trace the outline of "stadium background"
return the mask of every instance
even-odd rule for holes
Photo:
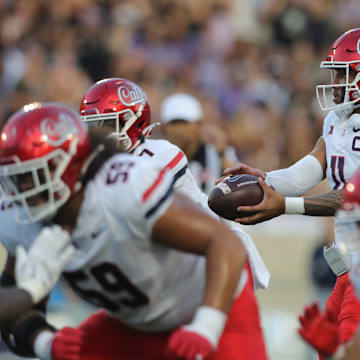
[[[103,0],[0,0],[0,122],[5,119],[24,104],[33,101],[57,100],[77,109],[83,94],[91,83],[104,77],[119,76],[128,78],[140,84],[147,94],[152,108],[153,121],[157,121],[160,103],[165,96],[174,92],[187,92],[199,98],[204,108],[204,127],[207,131],[205,141],[216,141],[220,135],[237,150],[238,159],[265,170],[286,166],[310,151],[321,132],[324,115],[316,102],[314,88],[315,84],[329,81],[327,73],[318,68],[332,41],[343,32],[358,25],[360,9],[356,0],[126,0],[119,1]],[[283,217],[246,229],[252,234],[272,274],[270,289],[258,292],[270,357],[275,360],[290,359],[296,360],[313,359],[311,351],[307,349],[296,335],[297,317],[305,304],[316,297],[322,302],[328,292],[313,283],[311,260],[315,247],[332,237],[331,220],[290,216]],[[76,324],[92,310],[66,291],[54,297],[51,315],[56,324],[72,323]],[[13,359],[10,355],[0,352],[0,360]],[[323,184],[313,192],[326,191],[327,185]]]

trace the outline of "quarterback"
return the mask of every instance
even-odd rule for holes
[[[233,168],[226,169],[224,174],[237,173],[250,173],[260,177],[260,182],[265,192],[264,200],[258,205],[251,207],[239,207],[239,209],[253,213],[249,217],[238,219],[241,224],[253,224],[270,219],[283,213],[292,214],[300,214],[316,216],[334,216],[341,203],[344,186],[360,167],[360,104],[360,29],[354,29],[346,32],[337,39],[330,48],[328,56],[321,64],[321,68],[331,70],[331,84],[318,85],[316,89],[319,103],[323,110],[330,110],[324,121],[322,136],[318,140],[312,152],[288,168],[265,173],[258,169],[251,168],[244,164],[239,164]],[[339,336],[342,343],[349,341],[353,336],[360,318],[360,314],[357,310],[357,299],[350,288],[350,284],[348,272],[350,265],[342,253],[341,244],[345,242],[348,235],[348,227],[336,217],[335,222],[335,244],[324,249],[324,255],[333,271],[337,276],[336,284],[326,304],[325,317],[335,318],[339,325]],[[326,177],[334,191],[311,198],[299,197]],[[328,101],[332,98],[333,102]]]
[[[76,252],[66,266],[64,275],[74,290],[87,301],[102,309],[77,329],[64,328],[56,333],[40,314],[32,314],[16,322],[12,329],[16,350],[19,354],[53,360],[100,359],[166,359],[170,358],[194,360],[211,358],[243,359],[242,354],[233,350],[237,348],[236,339],[228,339],[224,351],[218,343],[222,334],[233,331],[232,317],[236,319],[238,311],[248,311],[241,306],[241,295],[248,274],[243,270],[247,256],[242,242],[234,232],[202,211],[186,197],[173,192],[174,177],[159,162],[120,152],[116,143],[94,129],[89,132],[86,125],[71,109],[59,104],[38,103],[25,107],[8,120],[0,134],[0,181],[4,203],[12,205],[5,209],[21,226],[8,219],[1,239],[11,255],[16,244],[27,247],[50,220],[69,233]],[[56,242],[58,237],[49,235],[48,242]],[[63,342],[56,342],[58,332]]]

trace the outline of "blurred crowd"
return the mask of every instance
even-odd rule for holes
[[[329,82],[329,74],[318,67],[325,56],[332,40],[346,30],[358,26],[360,8],[355,0],[93,0],[63,0],[59,1],[39,0],[0,0],[0,118],[4,120],[17,109],[26,103],[37,100],[56,100],[77,108],[84,93],[93,82],[106,77],[124,77],[135,81],[147,92],[153,113],[153,121],[157,121],[161,101],[172,92],[184,92],[192,94],[201,101],[205,113],[203,126],[207,129],[205,142],[221,133],[229,144],[235,147],[239,159],[265,170],[286,166],[309,152],[321,132],[324,114],[320,110],[315,98],[314,84]]]

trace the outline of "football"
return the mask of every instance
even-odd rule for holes
[[[259,184],[256,176],[245,174],[242,175],[234,175],[226,178],[215,186],[210,193],[208,199],[208,205],[217,215],[230,220],[234,220],[234,219],[248,216],[249,213],[236,211],[238,206],[246,206],[257,205],[263,200],[264,192],[262,188]]]

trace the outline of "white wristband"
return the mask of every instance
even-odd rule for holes
[[[207,306],[200,306],[195,313],[193,320],[189,325],[183,327],[189,331],[194,331],[207,338],[215,349],[222,333],[227,319],[227,315],[223,312],[217,309]]]
[[[300,197],[285,197],[285,214],[303,214],[305,213],[305,209],[304,198]]]
[[[43,330],[45,331],[40,332],[35,339],[34,344],[34,352],[39,359],[43,360],[51,360],[51,349],[53,340],[55,336],[54,332],[47,330]]]

